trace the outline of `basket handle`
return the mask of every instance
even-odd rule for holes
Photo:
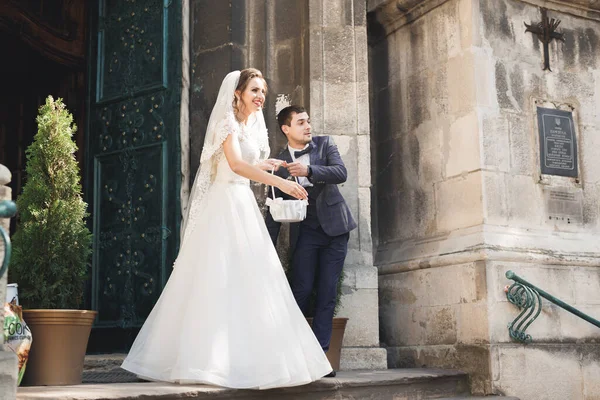
[[[275,194],[274,187],[272,184],[271,189],[272,187],[272,192],[273,200],[275,200]],[[273,175],[275,171],[275,167],[272,167],[271,172]],[[299,183],[298,177],[294,177],[296,182],[296,183],[300,184]]]

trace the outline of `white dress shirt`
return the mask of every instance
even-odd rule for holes
[[[291,157],[294,162],[298,162],[306,166],[310,165],[310,154],[308,153],[303,155],[296,159],[295,155],[295,151],[300,151],[304,149],[294,149],[288,145],[288,147]],[[312,187],[313,185],[308,179],[307,177],[298,177],[298,182],[301,186],[306,187]],[[305,149],[311,144],[308,144],[303,148]]]

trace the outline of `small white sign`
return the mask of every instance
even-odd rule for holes
[[[18,294],[18,284],[14,283],[12,284],[7,284],[6,295],[6,302],[10,303],[11,301],[12,303],[13,299],[15,300],[17,305],[19,305]]]

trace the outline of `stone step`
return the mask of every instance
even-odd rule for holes
[[[324,378],[309,385],[260,391],[252,390],[234,390],[201,385],[180,385],[150,382],[97,384],[86,384],[64,387],[19,387],[17,395],[18,400],[63,399],[76,400],[125,399],[222,399],[249,400],[253,399],[270,400],[306,400],[355,399],[388,400],[396,399],[415,400],[450,398],[460,396],[468,396],[468,378],[466,374],[456,371],[433,369],[396,369],[380,371],[340,371],[336,378]],[[89,372],[93,362],[86,364]],[[94,368],[99,368],[101,363],[97,362]]]
[[[120,367],[127,354],[118,354],[86,355],[84,363],[84,368],[82,378],[82,382],[85,384],[121,383],[125,383],[144,382],[133,374],[120,368]]]
[[[456,397],[446,398],[436,399],[439,400],[495,400],[493,399],[500,400],[520,400],[516,397],[512,397],[496,396],[491,395],[493,396],[466,396]]]
[[[192,399],[302,399],[310,400],[329,399],[396,399],[400,395],[402,399],[475,400],[492,400],[498,397],[472,397],[468,395],[467,376],[461,372],[444,370],[426,369],[401,369],[381,371],[339,371],[337,378],[327,378],[303,387],[257,391],[224,389],[200,385],[175,385],[145,382],[133,374],[119,368],[126,354],[86,355],[83,376],[83,385],[69,387],[39,388],[19,388],[18,400],[49,399],[97,400],[102,399],[134,399],[138,398],[151,399],[183,398]],[[517,400],[519,399],[504,397],[497,400]]]

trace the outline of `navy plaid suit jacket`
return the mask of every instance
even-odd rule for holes
[[[349,232],[358,227],[345,200],[338,189],[337,185],[345,182],[347,178],[347,171],[336,146],[329,136],[314,136],[313,141],[313,148],[310,154],[310,164],[312,171],[311,182],[316,188],[321,189],[316,201],[316,206],[319,223],[326,234],[330,236],[338,236]],[[276,244],[280,229],[281,223],[274,221],[267,211],[266,222],[268,230],[274,244]],[[293,162],[287,146],[276,158],[289,162]],[[291,178],[286,168],[280,168],[275,174],[285,179]],[[292,238],[290,242],[295,248],[295,234],[298,223],[292,224],[291,231]],[[287,199],[292,198],[275,187],[275,196]],[[268,195],[271,196],[271,190]]]

